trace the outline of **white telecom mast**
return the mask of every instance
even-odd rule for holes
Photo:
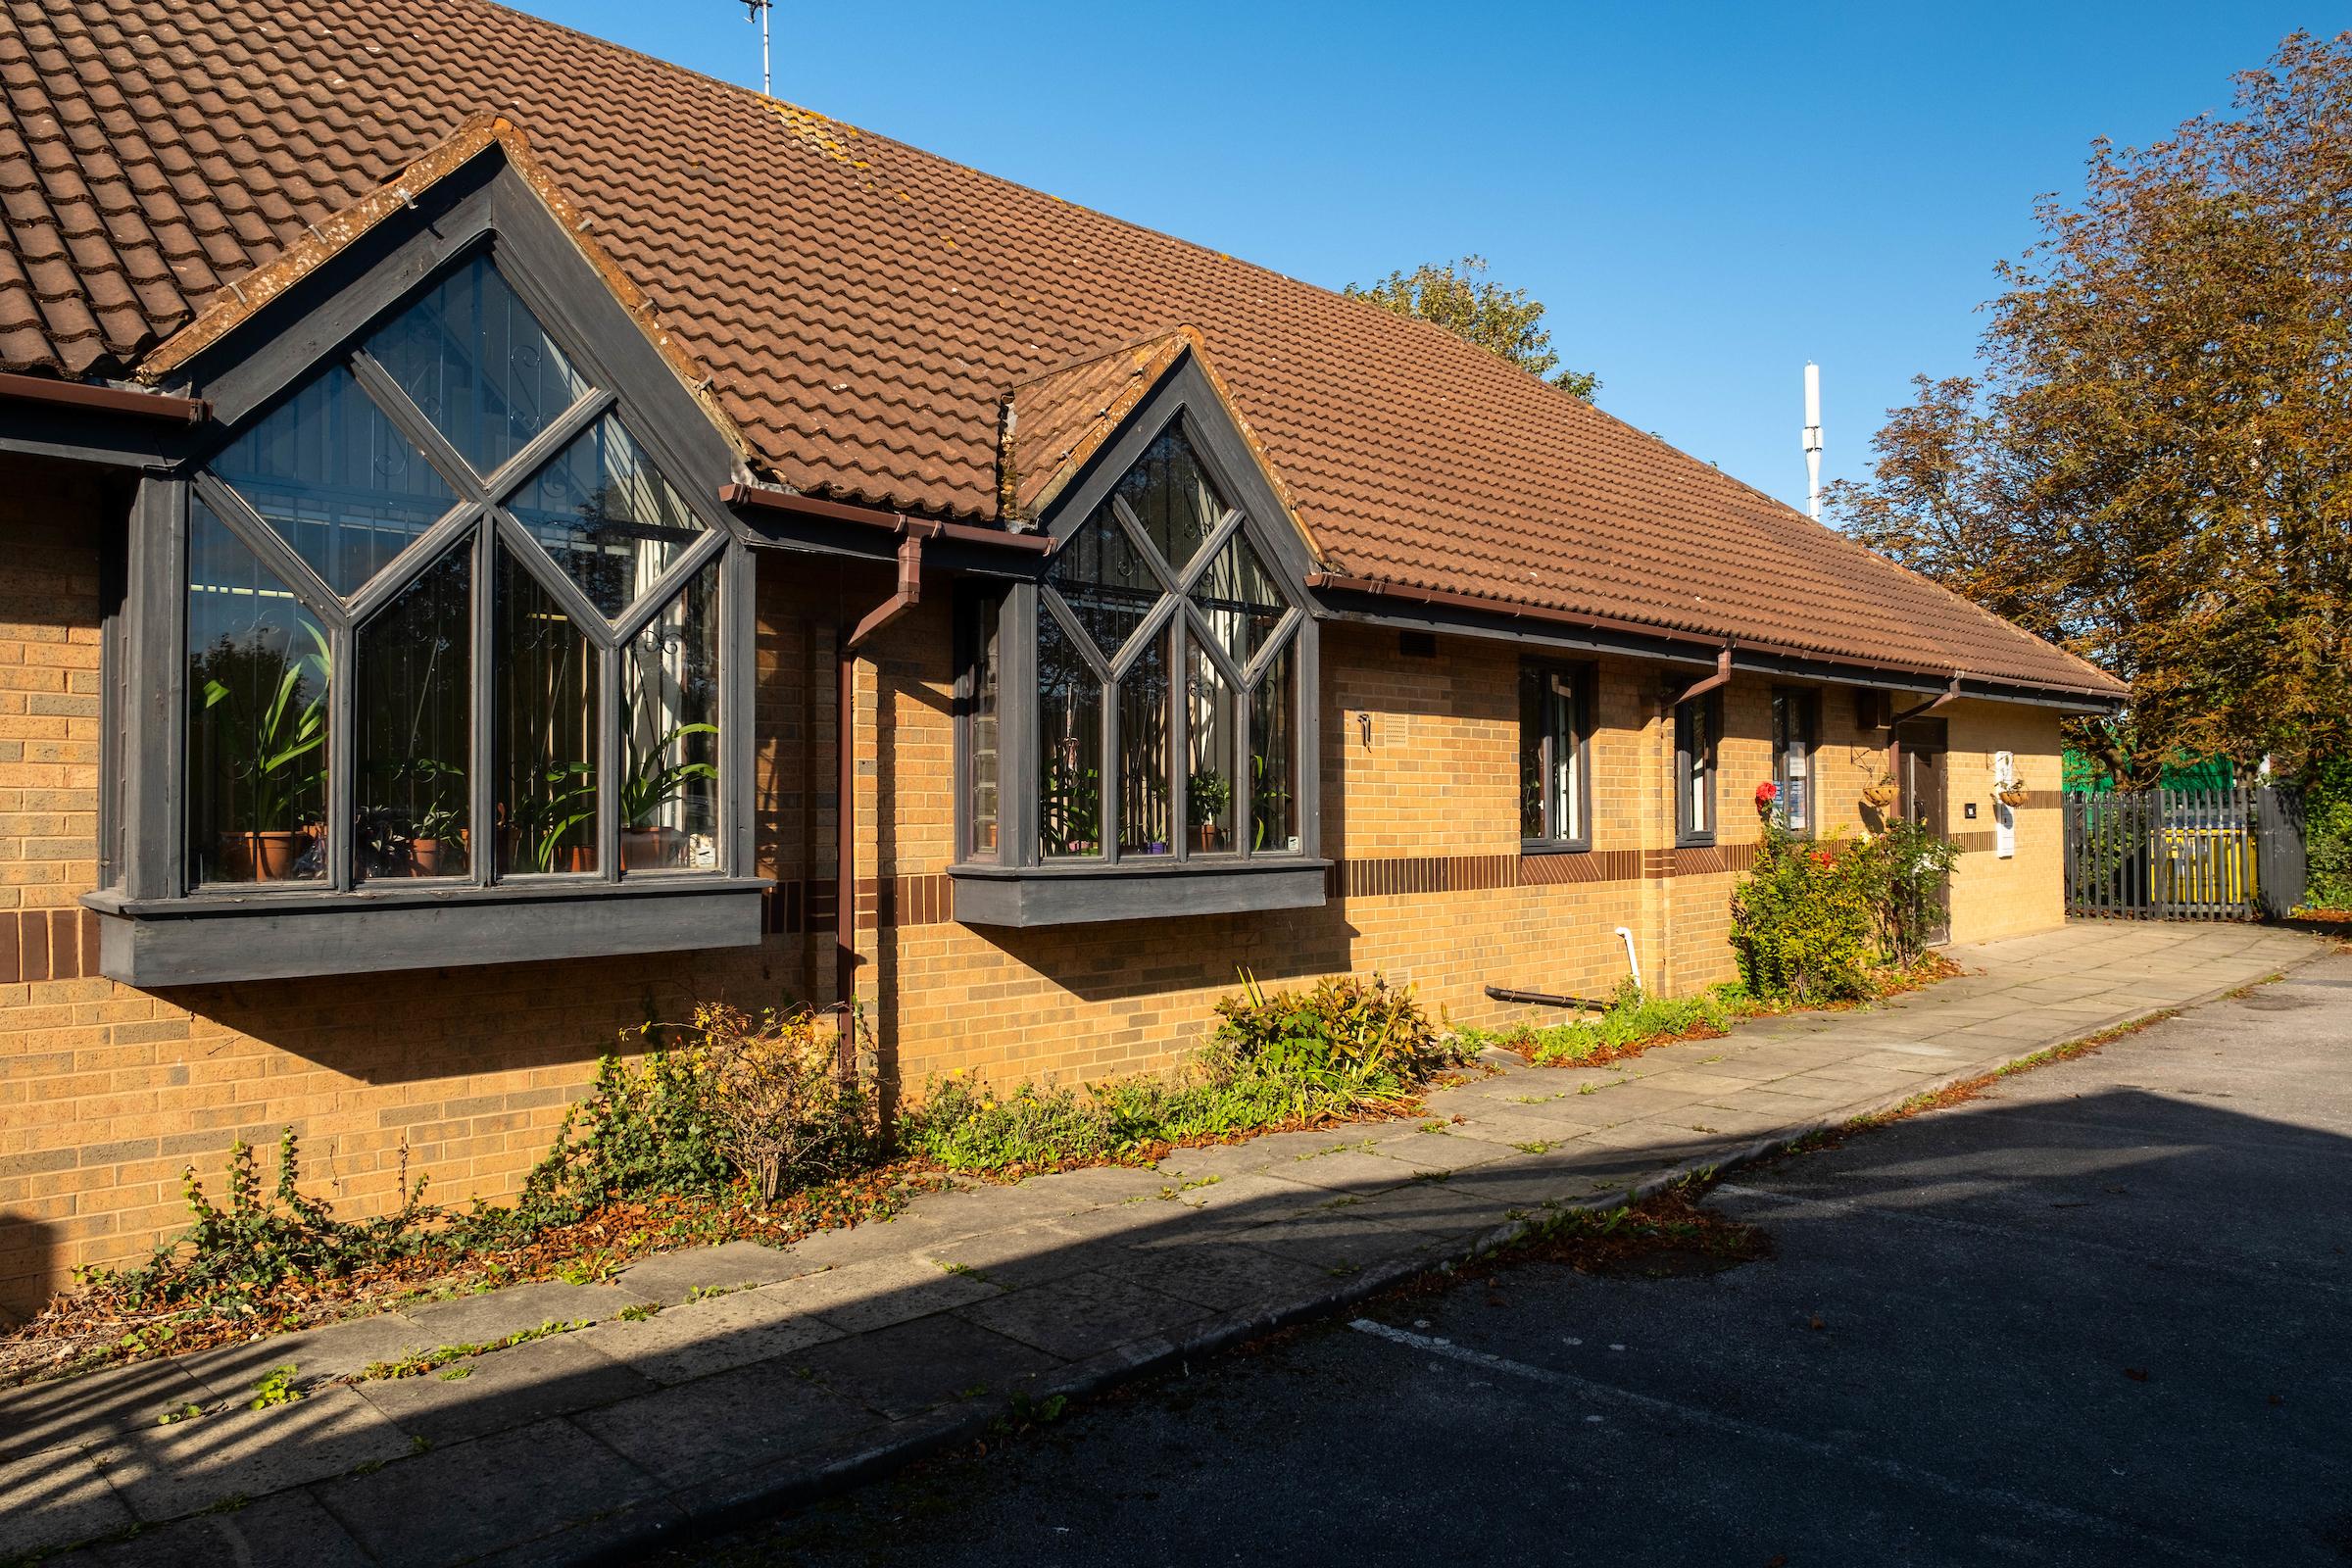
[[[1808,361],[1804,369],[1805,425],[1801,436],[1809,475],[1808,506],[1810,515],[1818,521],[1821,514],[1821,462],[1824,445],[1822,423],[1819,367]]]
[[[762,94],[772,96],[772,80],[769,62],[769,13],[772,7],[772,0],[744,0],[750,20],[757,21],[761,30]]]

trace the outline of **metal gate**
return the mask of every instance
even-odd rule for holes
[[[2223,790],[2163,790],[2068,794],[2065,798],[2065,869],[2068,911],[2071,915],[2161,919],[2256,919],[2289,914],[2304,897],[2306,874],[2300,800],[2291,792],[2268,787]]]

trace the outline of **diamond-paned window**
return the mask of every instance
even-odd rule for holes
[[[1043,858],[1135,860],[1297,853],[1298,662],[1289,656],[1302,617],[1248,536],[1246,519],[1221,494],[1181,426],[1171,424],[1061,545],[1040,590],[1037,621],[1038,823]]]
[[[600,879],[722,868],[719,603],[728,535],[691,508],[609,388],[597,385],[484,251],[459,264],[272,403],[219,451],[192,486],[187,603],[185,884],[474,884],[541,876]]]

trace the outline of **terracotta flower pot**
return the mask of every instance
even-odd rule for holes
[[[666,827],[650,828],[623,828],[621,835],[621,861],[623,871],[673,868],[685,865],[689,835],[682,829]]]
[[[418,838],[410,842],[411,874],[420,877],[433,877],[464,874],[466,867],[466,848],[460,840]]]
[[[241,882],[269,882],[288,879],[311,842],[311,834],[300,831],[227,832],[219,836],[220,868],[222,880]]]
[[[1216,825],[1209,823],[1202,823],[1198,826],[1199,848],[1203,853],[1212,853],[1221,847],[1222,832]]]

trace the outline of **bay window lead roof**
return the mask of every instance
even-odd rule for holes
[[[766,479],[820,496],[962,520],[1010,521],[1001,446],[1006,391],[1190,322],[1331,574],[1861,662],[1904,662],[2000,684],[2115,697],[2126,688],[2093,667],[1856,546],[1797,513],[1442,330],[988,175],[807,111],[476,0],[0,0],[0,368],[82,378],[127,376],[198,312],[432,153],[481,109],[519,124],[580,227],[644,300],[650,326],[710,378],[706,395]]]

